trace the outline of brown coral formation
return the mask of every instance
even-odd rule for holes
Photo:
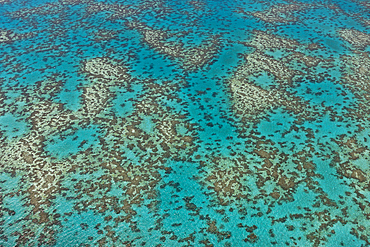
[[[349,87],[352,91],[357,92],[361,90],[368,92],[370,92],[370,88],[368,82],[370,78],[370,58],[368,53],[356,53],[355,56],[343,56],[342,60],[345,64],[343,80],[345,86]]]
[[[207,164],[208,167],[212,168],[212,172],[206,177],[204,182],[207,187],[215,192],[219,201],[222,205],[226,205],[237,202],[243,200],[248,199],[249,189],[247,186],[248,177],[251,173],[246,162],[240,159],[214,158],[210,164]]]
[[[110,11],[110,15],[109,19],[114,19],[112,20],[119,19],[123,19],[130,16],[135,15],[138,11],[138,10],[134,8],[130,8],[131,6],[124,5],[118,4],[109,4],[101,2],[93,2],[88,5],[86,9],[89,14],[94,14],[106,11]]]
[[[0,162],[2,170],[11,173],[15,172],[19,173],[27,172],[26,184],[30,184],[23,192],[28,198],[28,206],[32,207],[32,213],[28,222],[23,230],[33,232],[36,227],[44,227],[43,238],[38,240],[44,244],[54,242],[54,228],[58,223],[58,218],[48,209],[52,200],[65,189],[61,183],[66,177],[77,172],[84,173],[91,173],[99,169],[106,169],[110,176],[99,176],[99,181],[81,181],[74,186],[75,193],[82,199],[73,206],[76,211],[83,211],[88,208],[97,212],[104,212],[109,209],[116,211],[122,211],[131,216],[124,219],[115,219],[129,222],[135,211],[131,209],[132,204],[139,204],[146,198],[155,198],[155,185],[161,180],[157,169],[162,169],[169,157],[186,160],[197,148],[193,124],[188,123],[185,116],[174,113],[169,107],[165,107],[158,103],[158,98],[166,98],[172,100],[178,100],[172,93],[178,87],[169,83],[159,85],[151,81],[140,81],[130,76],[125,66],[118,61],[100,57],[85,61],[81,66],[81,70],[92,83],[83,88],[82,102],[83,107],[75,112],[64,109],[63,105],[53,102],[48,98],[60,90],[62,82],[52,79],[37,83],[34,87],[23,91],[18,101],[26,102],[30,113],[27,120],[31,123],[31,131],[20,138],[9,140],[2,138]],[[91,147],[85,148],[73,155],[60,159],[46,153],[45,148],[48,142],[48,137],[63,135],[68,132],[73,132],[76,125],[83,128],[92,124],[98,124],[107,130],[98,136],[99,144],[92,153]],[[144,84],[146,93],[136,100],[134,105],[135,111],[126,118],[116,117],[111,109],[111,103],[115,96],[115,89],[122,87],[129,89],[132,83]],[[122,189],[127,197],[119,208],[114,202],[117,197],[109,196],[104,196],[97,198],[95,192],[101,190],[103,195],[110,187],[115,182],[125,185]],[[140,166],[126,157],[128,152],[134,152],[145,166]],[[20,245],[31,242],[34,235],[27,234],[18,240]],[[149,131],[143,126],[145,117],[153,120],[153,130]],[[16,106],[6,105],[0,111],[2,115],[6,112],[17,112]],[[84,145],[86,141],[82,141],[79,148]]]
[[[273,48],[284,48],[290,50],[298,48],[301,44],[300,44],[296,41],[292,39],[288,39],[283,37],[275,36],[277,35],[272,35],[264,31],[257,30],[253,30],[253,39],[249,42],[244,42],[245,45],[254,47],[259,50],[267,50]]]
[[[242,43],[256,49],[253,53],[244,55],[244,62],[238,67],[229,81],[230,90],[234,101],[234,108],[239,116],[243,118],[250,118],[275,107],[282,106],[299,114],[303,112],[306,117],[312,115],[309,111],[302,100],[288,93],[284,89],[292,85],[294,81],[303,75],[302,71],[294,69],[291,63],[303,63],[309,69],[318,65],[322,60],[313,56],[309,56],[301,52],[295,50],[300,47],[305,47],[305,45],[301,44],[294,40],[284,38],[261,31],[253,31],[254,36],[249,43]],[[274,76],[274,81],[276,84],[271,86],[271,89],[265,89],[253,84],[251,77],[260,75],[263,71]],[[267,51],[278,49],[283,49],[290,54],[278,60],[264,53]],[[310,45],[308,45],[306,49],[310,49]],[[311,45],[311,49],[317,49]]]
[[[370,45],[370,34],[365,33],[354,29],[343,29],[339,31],[338,31],[341,38],[342,38],[348,42],[354,47],[360,49],[364,49],[368,46]]]
[[[18,18],[25,19],[31,18],[32,16],[39,15],[50,15],[59,13],[63,10],[63,6],[61,4],[57,3],[46,3],[46,4],[33,8],[23,8],[13,12],[11,12],[11,16],[14,18]]]
[[[268,91],[253,85],[241,79],[242,77],[235,76],[235,77],[231,79],[230,84],[233,100],[234,98],[236,113],[240,116],[247,116],[257,114],[266,110],[271,109],[277,106],[282,104],[282,99],[281,99],[279,91],[273,90]]]
[[[22,193],[28,193],[29,201],[27,205],[33,207],[33,212],[29,221],[26,222],[24,231],[34,232],[37,227],[35,224],[44,226],[44,231],[43,235],[51,245],[54,235],[53,225],[56,224],[57,219],[53,216],[49,214],[48,209],[55,194],[59,193],[61,179],[70,169],[72,165],[68,162],[58,162],[52,161],[50,157],[45,156],[43,149],[44,136],[57,131],[57,128],[63,126],[68,127],[71,120],[68,113],[62,112],[60,105],[50,102],[44,103],[40,102],[36,103],[40,99],[34,98],[35,104],[32,107],[32,113],[29,119],[32,123],[33,130],[20,139],[19,138],[10,142],[3,139],[3,145],[0,146],[0,151],[3,155],[0,158],[0,166],[4,171],[21,173],[26,171],[28,175],[25,179],[26,184],[31,186]],[[25,234],[18,240],[18,244],[22,245],[33,241],[33,236]]]
[[[5,4],[11,2],[11,0],[0,0],[0,4]]]
[[[100,78],[105,79],[110,81],[113,80],[121,80],[124,82],[129,77],[127,74],[127,69],[126,69],[118,64],[120,62],[111,60],[110,59],[101,57],[102,58],[94,58],[89,60],[85,62],[82,69],[84,73],[86,73],[90,76],[96,78]],[[112,85],[108,85],[106,86],[110,86]]]
[[[358,161],[362,159],[362,163],[367,161],[364,161],[370,158],[370,151],[367,147],[360,144],[359,137],[343,137],[336,142],[341,148],[341,158],[337,156],[337,162],[340,164],[337,168],[338,173],[348,178],[356,179],[353,181],[356,185],[355,187],[363,189],[364,185],[366,187],[370,180],[369,173],[370,169],[365,169],[356,165]]]
[[[215,56],[220,46],[220,42],[217,36],[212,36],[207,40],[198,46],[194,47],[185,47],[183,43],[174,41],[169,41],[168,39],[175,36],[175,35],[165,31],[161,30],[156,30],[147,26],[143,23],[136,21],[134,21],[127,24],[130,28],[137,30],[143,35],[143,40],[151,47],[159,52],[167,55],[174,59],[180,60],[184,69],[188,70],[192,70],[199,69],[203,67],[211,62]]]
[[[256,51],[255,53],[249,54],[245,56],[245,63],[241,69],[244,74],[256,74],[263,71],[269,71],[274,74],[276,79],[279,83],[286,84],[290,84],[294,76],[300,72],[292,70],[288,67],[281,61],[276,60],[271,58],[267,56],[261,52]]]
[[[285,23],[297,21],[297,19],[294,15],[294,12],[300,11],[309,8],[313,7],[313,5],[305,4],[281,4],[279,5],[274,5],[266,10],[262,11],[259,11],[251,13],[250,14],[266,22],[271,23]]]
[[[0,29],[0,44],[3,43],[11,43],[15,41],[20,39],[32,37],[34,34],[32,33],[18,34],[10,30],[2,29]]]
[[[88,114],[90,118],[97,117],[99,113],[103,110],[108,108],[110,100],[114,99],[115,95],[109,88],[116,86],[128,86],[131,80],[127,70],[119,61],[112,60],[108,58],[99,57],[91,59],[85,62],[82,67],[82,72],[86,74],[92,82],[90,86],[82,88],[84,92],[82,97],[84,107],[81,114]]]
[[[192,5],[194,8],[194,9],[199,10],[203,10],[206,4],[204,2],[195,0],[194,2],[194,0],[190,0],[189,2],[188,0],[188,4]]]

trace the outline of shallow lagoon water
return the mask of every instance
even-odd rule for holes
[[[34,1],[0,0],[0,246],[370,246],[370,126],[369,122],[370,76],[370,3],[360,0],[238,1],[163,1],[107,1],[85,0]]]

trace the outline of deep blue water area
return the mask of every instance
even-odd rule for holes
[[[138,1],[96,0],[0,0],[0,246],[305,246],[370,246],[370,2],[365,0],[224,0],[142,0]]]

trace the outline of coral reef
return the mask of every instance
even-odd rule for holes
[[[0,1],[0,130],[0,246],[320,246],[370,246],[369,192],[370,126],[369,91],[370,70],[368,16],[369,5],[367,1],[248,1],[125,1],[67,0],[26,2]]]

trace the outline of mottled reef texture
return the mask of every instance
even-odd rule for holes
[[[0,176],[0,246],[370,246],[370,3],[361,0],[303,1],[210,1],[106,1],[82,0],[38,1],[0,0]]]

